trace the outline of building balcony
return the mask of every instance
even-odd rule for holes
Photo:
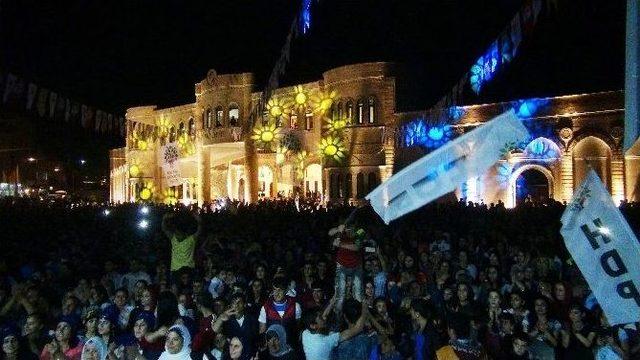
[[[243,141],[244,136],[243,131],[241,127],[219,127],[217,128],[202,129],[198,135],[200,136],[203,142],[203,146],[220,143],[226,143]]]

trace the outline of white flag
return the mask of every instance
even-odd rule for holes
[[[562,225],[561,232],[568,250],[585,278],[606,315],[609,322],[613,325],[636,322],[640,321],[640,245],[632,230],[613,201],[610,195],[594,171],[590,170],[585,180],[574,194],[572,201],[567,207],[561,219]]]
[[[528,137],[527,130],[512,110],[495,118],[491,121],[448,143],[411,164],[380,185],[365,197],[370,201],[373,208],[387,224],[391,221],[421,207],[443,195],[453,191],[461,184],[471,178],[481,175],[502,157],[502,151],[507,143],[514,142],[519,143]]]

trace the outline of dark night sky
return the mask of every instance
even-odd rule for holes
[[[6,69],[90,104],[121,113],[129,106],[148,104],[167,106],[194,101],[193,84],[203,78],[210,67],[220,72],[251,71],[264,81],[273,66],[300,0],[211,0],[207,2],[132,0],[92,1],[80,0],[43,1],[29,0],[15,1],[3,0],[1,14],[2,64]],[[294,43],[289,69],[283,81],[287,84],[318,79],[323,71],[336,66],[357,62],[387,60],[405,64],[411,76],[414,97],[401,100],[400,108],[420,109],[428,107],[464,73],[521,6],[520,0],[323,0],[314,4],[312,32]],[[486,90],[482,98],[466,97],[467,103],[531,96],[541,96],[622,88],[624,65],[624,0],[558,0],[562,11],[552,16],[543,14],[532,38],[526,38],[518,58]]]

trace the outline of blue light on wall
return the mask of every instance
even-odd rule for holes
[[[496,172],[496,178],[497,182],[502,190],[508,187],[509,181],[514,169],[513,165],[507,162],[503,162],[497,165]]]
[[[464,116],[465,112],[464,108],[460,106],[453,106],[448,109],[448,114],[450,119],[454,121],[458,120]]]
[[[524,152],[525,156],[531,158],[537,159],[544,160],[556,159],[560,157],[560,150],[558,146],[551,140],[547,138],[543,137],[538,137],[533,140],[525,147]]]
[[[452,139],[453,133],[451,126],[447,125],[437,125],[429,126],[423,118],[420,118],[408,124],[404,127],[405,139],[405,146],[412,146],[417,145],[425,147],[432,150],[440,147]]]
[[[534,99],[519,100],[512,102],[511,105],[514,110],[519,118],[528,118],[536,116],[539,111],[543,109],[549,104],[549,100],[545,99],[533,98]]]

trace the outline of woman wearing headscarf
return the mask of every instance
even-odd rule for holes
[[[260,359],[292,360],[296,359],[295,353],[291,347],[288,344],[285,330],[283,326],[279,324],[273,324],[266,330],[267,351],[260,356]]]
[[[245,346],[240,338],[234,336],[230,340],[227,349],[223,355],[222,360],[252,360],[257,359],[251,355],[255,354],[253,354],[246,350],[249,349]]]
[[[108,353],[108,349],[106,344],[102,338],[97,336],[89,338],[83,347],[81,358],[81,360],[106,360]]]
[[[183,325],[173,325],[167,332],[165,343],[165,351],[160,356],[159,360],[191,360],[191,337],[187,328]]]

